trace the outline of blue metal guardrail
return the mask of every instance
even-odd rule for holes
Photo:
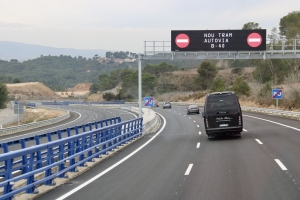
[[[5,199],[10,200],[15,195],[22,192],[31,193],[37,192],[36,187],[43,184],[48,185],[55,185],[54,178],[65,178],[67,172],[75,172],[77,166],[83,166],[87,162],[93,162],[93,158],[97,158],[109,151],[133,139],[142,135],[143,129],[143,118],[137,118],[116,124],[96,129],[80,134],[47,143],[10,152],[0,155],[0,162],[5,162],[5,167],[3,170],[5,180],[0,183],[0,188],[3,188],[3,193],[0,199]],[[13,188],[16,182],[25,179],[26,181],[26,185],[19,188]],[[17,166],[13,166],[14,159],[22,157],[22,164]],[[23,173],[19,176],[13,177],[13,172],[20,169]],[[36,180],[34,176],[41,173],[44,174],[43,178]],[[40,153],[46,150],[47,154],[43,157]],[[53,168],[58,170],[56,172],[52,172]],[[58,157],[57,161],[54,160]]]
[[[123,100],[119,100],[115,101],[111,101],[95,102],[79,102],[73,101],[75,102],[70,101],[56,102],[41,102],[43,106],[44,105],[63,105],[67,106],[71,104],[78,104],[85,105],[100,104],[123,104],[126,102]]]
[[[27,147],[26,143],[35,142],[35,144],[30,143],[32,144],[30,145],[38,145],[41,143],[41,139],[44,139],[42,138],[49,140],[45,142],[50,142],[54,140],[55,140],[54,136],[57,135],[57,139],[61,139],[65,137],[69,137],[76,134],[83,133],[87,131],[86,129],[89,128],[89,131],[103,127],[119,123],[121,122],[121,118],[119,117],[114,117],[116,118],[112,118],[106,119],[91,123],[60,130],[43,134],[33,136],[16,140],[11,141],[3,143],[0,143],[0,147],[3,153],[8,153],[9,151],[9,147],[19,145],[21,149],[25,149]],[[5,175],[3,171],[4,168],[5,170],[5,165],[1,165],[0,168],[0,177],[2,177]],[[20,159],[13,162],[13,165],[19,165],[23,162],[21,158]],[[46,152],[41,152],[41,156],[43,156],[48,152],[44,151]]]

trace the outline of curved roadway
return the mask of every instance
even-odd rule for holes
[[[5,135],[0,137],[0,143],[17,140],[28,137],[55,131],[90,123],[91,122],[99,121],[105,119],[116,117],[120,116],[122,121],[128,120],[136,117],[136,115],[124,110],[116,109],[102,108],[91,106],[67,106],[59,108],[70,111],[70,117],[60,122],[50,125],[31,130],[21,132],[13,134]],[[20,145],[14,145],[9,147],[9,151],[14,150],[21,148]],[[30,146],[35,145],[35,140],[26,142],[27,147]],[[40,143],[48,142],[48,138],[42,138]],[[68,135],[66,133],[62,133],[63,137],[65,137]],[[0,147],[0,153],[3,153],[3,149]]]
[[[149,134],[98,165],[82,175],[40,197],[39,199],[66,199],[70,200],[95,199],[160,199],[164,200],[171,199],[194,199],[229,200],[233,199],[254,200],[258,199],[267,200],[285,199],[292,200],[300,200],[300,121],[244,112],[244,131],[241,138],[227,137],[222,137],[211,140],[207,140],[201,115],[186,115],[186,107],[175,107],[171,109],[154,108],[162,117],[162,127],[157,133]]]

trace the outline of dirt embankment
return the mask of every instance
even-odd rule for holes
[[[20,125],[25,124],[31,123],[33,122],[37,122],[45,120],[51,119],[65,115],[68,112],[61,110],[55,110],[43,108],[37,108],[29,109],[27,108],[25,113],[24,116],[20,122]],[[19,125],[18,124],[17,122],[9,125],[7,127]]]
[[[8,89],[9,95],[10,97],[14,97],[17,100],[22,100],[37,99],[35,100],[44,99],[52,99],[57,98],[57,95],[49,88],[43,84],[38,82],[29,82],[27,83],[20,83],[10,84],[6,84]]]

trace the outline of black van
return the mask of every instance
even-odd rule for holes
[[[243,131],[243,122],[242,113],[238,99],[235,92],[229,91],[224,92],[216,92],[207,94],[204,107],[204,111],[201,116],[204,118],[204,122],[206,133],[209,139],[219,135],[230,135],[241,136],[241,132]]]

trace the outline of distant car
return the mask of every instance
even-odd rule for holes
[[[191,114],[192,113],[200,114],[199,113],[199,107],[196,105],[189,105],[187,109],[187,115]]]
[[[159,102],[155,100],[154,105],[154,107],[159,107]]]
[[[163,109],[168,108],[170,108],[171,110],[172,107],[170,102],[165,102],[163,105]]]

